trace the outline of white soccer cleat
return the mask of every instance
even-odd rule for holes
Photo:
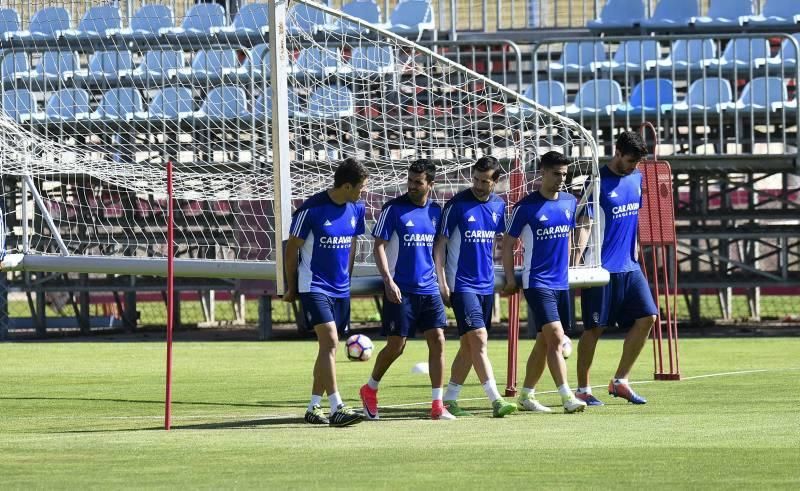
[[[552,409],[542,404],[534,398],[526,397],[527,398],[520,397],[517,402],[518,402],[518,406],[521,411],[525,411],[537,413],[551,413]]]
[[[573,397],[563,402],[563,405],[565,413],[583,412],[587,405],[587,403],[575,397]]]

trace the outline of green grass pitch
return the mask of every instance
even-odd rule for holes
[[[427,376],[411,374],[411,365],[427,358],[423,341],[413,341],[384,380],[380,393],[381,420],[342,429],[307,426],[301,420],[310,390],[309,375],[316,348],[314,341],[256,343],[218,342],[179,342],[175,344],[173,431],[162,431],[165,345],[154,342],[67,342],[5,343],[0,348],[0,478],[3,488],[87,488],[152,487],[304,489],[361,488],[632,488],[796,488],[800,446],[798,392],[800,339],[688,339],[681,342],[683,382],[651,382],[652,352],[649,344],[632,378],[648,382],[635,387],[651,401],[645,406],[631,406],[595,390],[608,405],[579,414],[517,415],[494,420],[473,372],[462,395],[475,416],[452,422],[434,422],[426,419],[430,394]],[[339,388],[346,401],[357,406],[357,388],[367,380],[372,364],[345,361],[340,349]],[[602,340],[593,372],[595,385],[606,385],[619,357],[621,340]],[[505,378],[505,341],[491,340],[490,351],[501,386]],[[557,407],[557,394],[541,394],[543,403]],[[521,342],[521,366],[532,342]],[[538,390],[553,390],[548,374]],[[575,357],[568,364],[573,386]],[[449,341],[448,354],[451,358],[457,343]]]

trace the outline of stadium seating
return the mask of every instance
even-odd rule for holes
[[[566,114],[572,117],[600,115],[607,115],[617,110],[623,102],[622,89],[617,81],[606,79],[594,79],[586,82],[581,86],[573,102],[566,109]]]
[[[195,114],[195,118],[218,120],[225,120],[246,117],[250,114],[248,110],[248,98],[243,88],[236,86],[222,86],[213,89],[209,92],[200,110]]]
[[[788,101],[788,95],[786,85],[783,79],[778,77],[758,77],[753,79],[745,86],[739,99],[736,103],[737,108],[744,111],[772,111],[782,108],[785,101]]]
[[[660,58],[660,48],[658,42],[654,40],[635,40],[624,42],[620,44],[611,61],[600,62],[592,64],[592,68],[603,70],[635,71],[648,70],[656,66]]]
[[[355,113],[355,98],[352,92],[346,86],[340,85],[333,86],[322,86],[315,89],[309,97],[307,116],[318,118],[337,119],[350,116]]]
[[[394,52],[392,46],[371,46],[364,48],[358,47],[353,50],[350,60],[350,64],[355,75],[359,77],[368,77],[376,75],[392,73],[396,70]]]
[[[559,61],[550,63],[549,68],[550,71],[563,71],[569,73],[587,72],[592,71],[593,65],[602,63],[607,61],[606,50],[605,46],[602,41],[587,41],[585,42],[571,42],[565,43]]]
[[[685,113],[692,112],[700,114],[707,113],[718,113],[723,110],[732,106],[733,99],[733,95],[730,83],[727,79],[714,77],[708,77],[694,81],[690,86],[687,95],[684,100],[673,104],[670,110],[680,113]]]
[[[71,122],[81,120],[89,117],[90,113],[90,98],[89,94],[85,89],[62,89],[52,94],[45,104],[45,113],[36,119],[48,122]]]
[[[149,5],[145,5],[135,12],[130,22],[130,28],[121,30],[123,33],[143,35],[156,34],[160,32],[167,31],[174,27],[174,18],[172,10],[167,5],[154,4]]]
[[[75,52],[61,51],[48,51],[43,53],[41,58],[32,75],[38,84],[56,84],[61,81],[65,81],[71,78],[80,68],[80,64],[78,56]]]
[[[254,103],[254,112],[256,117],[260,119],[265,118],[263,117],[271,118],[272,112],[272,101],[271,92],[268,86],[265,91],[258,97]],[[288,88],[288,116],[293,116],[295,112],[301,112],[301,107],[299,99],[296,93],[290,88]]]
[[[628,102],[616,109],[618,113],[622,113],[629,112],[637,114],[653,115],[670,109],[675,101],[675,90],[672,80],[664,78],[658,79],[646,79],[637,84],[632,90]]]
[[[291,11],[287,15],[288,20],[287,25],[287,34],[292,35],[299,35],[305,33],[313,34],[322,29],[329,24],[325,12],[312,6],[304,4],[297,4],[291,7]]]
[[[640,24],[645,18],[645,6],[643,0],[608,0],[602,10],[599,18],[588,22],[587,27],[594,30],[630,28]]]
[[[710,6],[706,15],[692,18],[690,23],[697,27],[714,26],[737,28],[745,24],[754,13],[753,4],[753,0],[711,0]]]
[[[191,90],[185,87],[167,87],[157,92],[149,104],[147,112],[144,117],[157,120],[187,118],[194,115],[194,101]]]
[[[325,77],[334,74],[344,74],[352,71],[351,66],[344,62],[341,54],[338,50],[313,47],[309,47],[301,51],[300,55],[292,66],[293,72],[299,76],[306,76]]]
[[[9,35],[20,30],[20,20],[19,15],[15,9],[11,8],[0,8],[0,38],[5,38]]]
[[[381,21],[381,14],[380,9],[374,1],[370,0],[354,0],[342,6],[342,11],[350,16],[355,17],[380,27],[387,27]],[[342,20],[326,28],[332,32],[351,33],[360,32],[360,28],[357,24],[344,20]]]
[[[92,7],[87,10],[80,22],[77,29],[68,29],[59,33],[63,36],[84,39],[95,37],[106,36],[119,33],[122,27],[122,20],[118,6],[106,5]]]
[[[121,119],[126,120],[133,119],[136,114],[143,112],[143,102],[139,90],[132,88],[112,88],[105,92],[97,108],[90,116],[92,119],[109,120]]]
[[[179,51],[147,51],[138,67],[132,73],[132,77],[145,81],[153,81],[157,82],[170,79],[175,77],[180,69],[185,68],[185,61],[183,52]]]
[[[647,29],[665,29],[688,26],[693,18],[699,17],[699,11],[698,0],[660,0],[656,6],[655,10],[650,18],[642,21],[641,26]]]
[[[760,67],[767,66],[775,69],[776,74],[782,65],[787,76],[793,75],[790,72],[796,71],[798,66],[798,51],[793,42],[788,39],[784,39],[778,52],[774,58],[756,58],[754,61],[756,67]],[[800,44],[800,33],[793,36],[796,41]]]
[[[244,4],[236,15],[231,26],[215,27],[211,29],[212,32],[219,33],[261,34],[268,32],[269,26],[269,6],[265,3]]]
[[[122,50],[116,51],[97,51],[90,57],[88,69],[77,70],[74,74],[75,79],[86,85],[91,85],[98,84],[102,85],[115,86],[119,83],[120,79],[131,75],[133,68],[133,59],[130,51]]]
[[[178,69],[178,77],[181,83],[190,84],[198,84],[202,85],[219,83],[225,75],[235,74],[240,67],[238,57],[236,50],[230,49],[225,50],[210,49],[196,51],[190,68],[182,69]]]
[[[71,18],[69,13],[64,7],[45,7],[35,13],[30,21],[28,30],[14,32],[13,37],[24,38],[44,39],[57,37],[58,33],[69,30],[71,26]]]
[[[523,95],[546,107],[552,111],[558,113],[563,113],[566,109],[567,98],[566,89],[562,82],[553,80],[540,80],[528,88]],[[529,106],[523,106],[523,112],[530,112],[532,108]]]
[[[765,26],[785,26],[789,27],[796,26],[800,21],[800,3],[795,0],[766,0],[761,15],[755,15],[750,17],[748,23],[756,27]]]
[[[720,67],[724,70],[733,71],[734,69],[739,70],[745,70],[755,66],[755,60],[768,58],[770,51],[768,41],[762,38],[736,38],[728,42],[722,55],[719,59],[711,60],[708,64],[711,69]]]
[[[2,56],[0,63],[0,76],[3,82],[12,81],[18,78],[22,78],[28,74],[30,70],[28,55],[23,52],[8,52],[4,53],[0,52],[0,56]]]
[[[434,19],[433,8],[429,1],[425,0],[408,0],[397,4],[390,16],[390,30],[397,33],[410,35],[419,34],[426,30],[431,30],[435,29],[435,23]]]
[[[658,61],[658,66],[664,68],[673,68],[681,70],[701,69],[716,58],[716,44],[710,39],[694,39],[686,40],[682,39],[674,42],[672,46],[671,54],[666,58]]]
[[[220,28],[226,26],[226,18],[224,10],[221,5],[214,3],[199,3],[191,7],[186,15],[180,27],[173,27],[161,28],[159,32],[165,34],[209,34],[216,28]]]
[[[38,110],[36,101],[32,93],[28,89],[6,90],[2,95],[2,111],[10,118],[20,122],[30,120]]]

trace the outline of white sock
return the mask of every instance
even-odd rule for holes
[[[448,383],[446,391],[444,396],[444,400],[453,401],[457,400],[459,396],[461,390],[463,386],[459,384],[456,384],[452,381]]]
[[[565,383],[558,387],[558,391],[563,401],[565,399],[569,399],[572,397],[572,393],[570,388],[568,384]]]
[[[328,396],[331,412],[335,412],[339,407],[339,406],[343,404],[342,400],[338,392],[333,393]]]
[[[497,388],[496,383],[494,379],[490,379],[485,382],[482,386],[491,403],[495,401],[501,397]]]
[[[432,400],[435,401],[441,401],[443,396],[443,389],[440,387],[436,388],[432,388]]]
[[[312,411],[314,407],[314,406],[319,405],[321,404],[322,396],[320,395],[312,394],[310,402],[308,406],[308,411]]]
[[[535,394],[535,388],[523,387],[521,390],[521,395],[525,396],[530,395],[531,398],[533,398]]]
[[[592,394],[592,390],[591,387],[587,386],[588,387],[579,387],[577,390],[578,393],[587,394],[591,395]]]
[[[370,377],[367,384],[370,388],[377,391],[379,386],[379,382],[381,382],[376,380],[372,377]]]
[[[620,378],[618,379],[614,379],[614,384],[617,385],[619,384],[626,385],[628,384],[628,379],[626,378]]]

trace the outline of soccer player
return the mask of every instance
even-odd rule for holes
[[[335,359],[339,337],[347,334],[350,318],[350,278],[356,251],[353,238],[365,232],[365,206],[360,196],[366,185],[368,172],[360,162],[349,158],[341,162],[335,172],[333,187],[309,197],[294,213],[285,254],[285,268],[287,287],[284,300],[291,303],[299,296],[308,324],[317,334],[319,349],[313,371],[312,395],[304,420],[311,424],[328,424],[332,426],[347,426],[360,422],[363,417],[343,403],[337,388]],[[326,417],[320,406],[323,392],[328,393],[330,416]]]
[[[560,395],[565,412],[572,413],[585,410],[586,403],[574,396],[567,382],[566,365],[561,352],[564,335],[563,324],[570,325],[572,320],[572,312],[568,278],[570,236],[575,224],[576,200],[573,195],[559,191],[566,179],[570,160],[559,152],[549,151],[542,156],[540,163],[542,177],[540,188],[515,204],[502,246],[503,264],[506,278],[504,292],[508,294],[516,293],[518,287],[514,273],[514,250],[517,239],[522,238],[524,250],[524,269],[522,275],[524,294],[535,316],[534,320],[537,331],[536,341],[528,360],[525,378],[518,404],[520,410],[545,413],[551,412],[550,408],[539,403],[535,398],[535,387],[543,373],[546,362]]]
[[[492,157],[481,157],[472,167],[472,187],[456,194],[445,206],[434,250],[434,255],[440,292],[444,303],[454,308],[460,339],[460,345],[451,367],[451,378],[444,396],[444,406],[455,416],[469,416],[468,412],[459,407],[457,399],[471,367],[474,367],[479,380],[492,405],[494,417],[503,417],[516,411],[516,405],[506,401],[499,394],[487,350],[487,336],[492,316],[494,287],[494,275],[493,254],[496,235],[505,229],[505,203],[493,192],[500,175],[499,161]]]
[[[577,370],[579,388],[575,395],[592,407],[604,404],[591,394],[589,375],[598,339],[606,328],[617,324],[627,332],[619,365],[608,387],[609,395],[623,398],[634,404],[644,404],[648,401],[632,390],[628,382],[628,376],[648,337],[657,315],[657,310],[647,282],[638,263],[638,214],[642,199],[642,176],[637,166],[647,154],[647,149],[640,135],[635,132],[624,132],[617,138],[615,153],[611,161],[599,170],[600,184],[599,207],[597,214],[589,207],[589,215],[584,215],[579,219],[585,224],[595,219],[601,231],[602,241],[601,265],[610,272],[610,282],[604,286],[584,289],[581,298],[584,328],[578,347]],[[578,252],[583,251],[589,229],[588,225],[580,230]]]
[[[370,380],[359,389],[366,419],[379,419],[377,395],[379,383],[388,369],[403,352],[408,336],[414,337],[416,330],[423,334],[428,344],[430,375],[432,390],[431,418],[435,420],[450,420],[455,419],[442,404],[444,369],[444,330],[447,320],[444,306],[439,291],[432,254],[437,224],[441,218],[441,207],[430,199],[437,167],[430,160],[424,159],[412,163],[408,170],[407,193],[389,201],[384,205],[373,231],[375,261],[384,281],[385,290],[383,302],[383,335],[388,337],[387,344],[377,356]]]

